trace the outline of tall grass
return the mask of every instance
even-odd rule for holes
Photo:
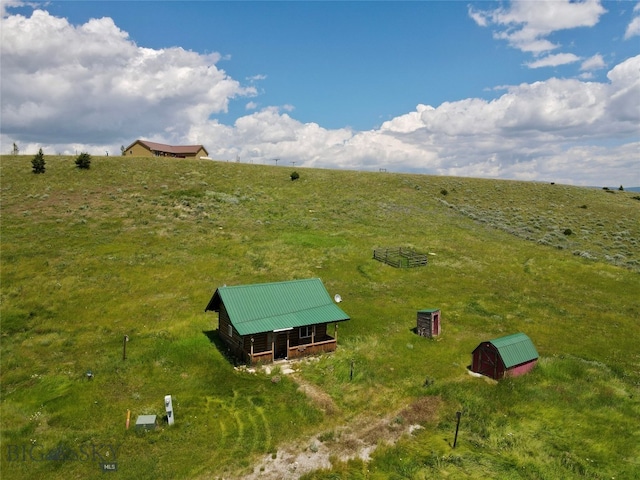
[[[372,461],[335,462],[332,471],[312,473],[311,478],[429,478],[448,475],[455,478],[634,478],[640,469],[639,430],[628,420],[639,416],[640,279],[637,274],[639,202],[630,195],[557,185],[378,173],[299,169],[300,178],[292,183],[287,168],[206,161],[107,157],[94,157],[90,171],[76,170],[72,157],[47,157],[47,173],[33,176],[28,157],[1,157],[1,230],[1,470],[3,478],[90,478],[100,473],[98,460],[106,458],[107,445],[118,445],[116,478],[239,478],[251,471],[258,458],[309,437],[360,418],[392,415],[428,396],[442,399],[434,416],[422,420],[424,428],[393,446],[380,445]],[[299,391],[293,379],[237,371],[216,342],[217,317],[202,311],[217,286],[320,277],[332,295],[339,292],[351,321],[339,325],[338,351],[315,362],[301,362],[299,376],[328,394],[336,407],[328,413]],[[466,375],[472,349],[481,341],[517,331],[528,333],[542,357],[532,375],[493,384]],[[432,253],[428,267],[398,270],[371,259],[374,247],[405,246]],[[76,452],[93,444],[103,447],[91,461],[17,459],[14,445],[40,452]],[[415,335],[416,311],[425,308],[442,308],[443,335],[431,341]],[[159,415],[159,429],[148,433],[124,428],[127,413]],[[176,424],[170,428],[162,422],[164,394],[174,396]],[[451,449],[455,412],[463,412],[458,448]],[[125,334],[127,359],[122,359]]]

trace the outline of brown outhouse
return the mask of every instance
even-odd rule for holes
[[[417,330],[418,335],[429,338],[440,335],[441,329],[440,319],[441,315],[440,309],[424,309],[417,312]]]

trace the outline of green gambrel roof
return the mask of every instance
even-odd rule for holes
[[[508,368],[525,363],[538,358],[539,356],[537,351],[530,338],[525,333],[518,333],[488,341],[498,350],[506,368]]]
[[[224,286],[217,289],[205,310],[219,311],[223,303],[225,307],[231,323],[241,336],[265,332],[282,330],[317,324],[349,320],[349,316],[334,303],[320,279],[309,279],[270,283],[236,286]]]

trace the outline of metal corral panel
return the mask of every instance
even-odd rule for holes
[[[300,280],[239,286],[226,286],[218,288],[205,310],[219,311],[223,302],[233,327],[243,336],[264,332],[275,331],[323,323],[328,323],[349,320],[349,316],[334,303],[319,278]]]
[[[528,336],[523,333],[518,333],[489,341],[498,351],[501,358],[504,363],[505,368],[509,369],[511,367],[535,360],[539,357],[537,350]]]

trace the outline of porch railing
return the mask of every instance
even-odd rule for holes
[[[337,344],[337,339],[325,335],[325,340],[317,342],[293,346],[289,346],[287,353],[287,358],[291,359],[309,355],[335,351]],[[259,352],[255,352],[252,354],[248,354],[249,360],[249,364],[264,363],[269,363],[274,361],[274,353],[272,349],[267,351]]]
[[[303,356],[335,351],[337,343],[336,339],[328,337],[330,338],[323,341],[289,347],[288,352],[288,358],[295,358]]]

